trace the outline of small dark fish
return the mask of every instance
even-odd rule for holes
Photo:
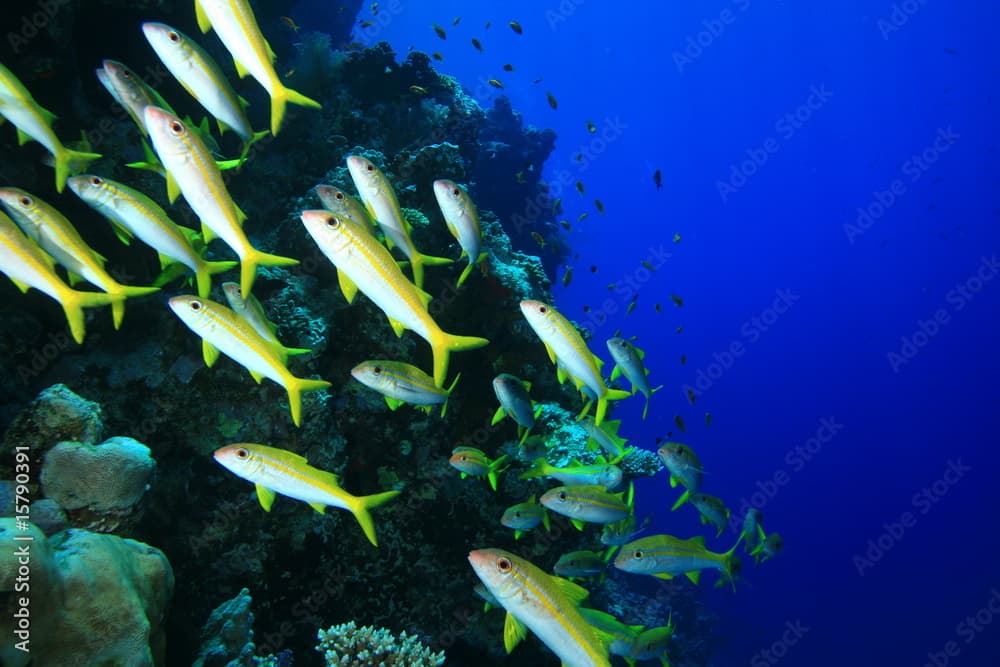
[[[588,217],[589,214],[586,212],[579,214],[577,222],[581,222]]]
[[[541,248],[545,248],[546,244],[545,240],[540,233],[532,231],[531,234],[532,237]]]
[[[546,93],[549,106],[555,111],[558,107],[558,102],[551,92]]]
[[[687,359],[686,355],[681,355],[680,357],[680,361],[681,365],[685,365],[687,360]]]
[[[956,50],[952,48],[945,47],[944,50],[943,48],[945,54],[952,55],[959,55],[959,51]]]
[[[436,24],[432,24],[432,28],[439,38],[443,40],[447,39],[447,35],[444,29],[440,26]]]
[[[417,85],[409,85],[409,91],[415,94],[420,95],[426,95],[428,91],[424,87]]]
[[[378,2],[372,2],[370,5],[370,9],[373,15],[373,16],[378,14]]]
[[[680,242],[682,237],[679,233],[675,233],[673,237],[673,241],[674,243],[678,243]]]
[[[688,388],[686,394],[687,392],[687,397],[689,401],[692,405],[696,403],[697,396],[692,388]]]
[[[597,129],[593,122],[592,121],[588,119],[586,122],[588,132],[592,133],[596,133]]]
[[[584,313],[589,313],[591,310],[591,308],[587,305],[583,306]]]
[[[533,84],[537,84],[541,82],[543,79],[542,77],[538,77],[532,81]]]
[[[526,181],[524,171],[520,171],[515,174],[515,181],[519,184],[524,184]]]
[[[499,80],[495,79],[491,79],[487,82],[492,86],[499,89],[504,89],[504,86]]]
[[[575,186],[577,190],[581,195],[584,194],[585,190],[584,184],[580,181],[577,181],[575,185]]]
[[[461,20],[461,16],[456,16],[453,20],[453,26],[457,26],[460,22]]]
[[[654,266],[648,261],[644,259],[641,263],[643,267],[644,267],[651,272],[655,272],[656,270]]]
[[[675,294],[671,294],[670,297],[673,302],[679,307],[683,307],[683,300],[680,296]]]
[[[610,291],[615,290],[617,286],[616,283],[613,282],[608,284],[607,289]]]
[[[653,175],[653,180],[655,185],[658,191],[662,186],[662,175],[661,170],[657,169]]]
[[[280,19],[287,27],[291,29],[295,32],[297,32],[302,28],[295,23],[293,19],[287,16],[281,16]]]
[[[562,281],[563,286],[567,287],[570,285],[572,277],[572,266],[567,266]]]
[[[706,427],[710,427],[712,423],[712,416],[710,412],[706,412],[705,415],[705,423]]]
[[[366,20],[359,23],[361,28],[366,28],[370,27],[374,25],[374,22],[370,20]]]
[[[591,265],[590,270],[591,273],[596,273],[598,270],[598,266],[596,265]]]
[[[600,199],[595,199],[594,202],[596,208],[600,214],[604,214],[605,210],[603,203]]]
[[[485,23],[484,28],[488,30],[491,26],[491,21],[490,23],[489,21]]]
[[[432,58],[437,61],[443,61],[444,59],[443,55],[439,52],[436,52],[432,53]]]
[[[552,211],[553,215],[556,215],[561,205],[561,198],[557,198],[553,204]]]
[[[660,303],[656,303],[655,305],[655,309],[657,313],[662,313],[662,307]]]
[[[675,333],[678,334],[682,333],[683,329],[683,326],[679,326],[675,329]]]
[[[474,38],[470,40],[472,44],[477,51],[482,52],[483,48],[481,43],[478,39]]]
[[[583,161],[584,157],[583,153],[578,153],[574,158],[576,161],[581,162]]]
[[[683,418],[679,415],[674,416],[674,421],[676,425],[681,432],[686,432],[686,427]]]
[[[626,311],[626,315],[630,314],[634,311],[636,306],[636,303],[637,302],[633,301],[628,304]]]
[[[509,64],[504,64],[503,67],[504,71],[509,72],[515,71],[513,65]]]
[[[571,229],[571,226],[569,222],[565,220],[560,220],[559,223],[564,229],[569,230]]]
[[[519,35],[523,34],[523,30],[520,24],[516,21],[510,21],[509,24],[510,28],[517,34]]]

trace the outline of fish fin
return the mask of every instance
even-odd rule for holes
[[[683,573],[693,584],[698,585],[700,578],[700,570],[696,570]]]
[[[220,261],[216,262],[206,262],[200,265],[196,273],[196,283],[198,287],[198,293],[201,298],[208,298],[211,288],[211,276],[215,274],[227,271],[237,266],[239,262],[231,261]]]
[[[248,371],[257,384],[261,384],[264,377],[260,372],[252,371]]]
[[[551,579],[566,597],[573,605],[578,606],[586,600],[589,596],[589,591],[581,586],[567,579],[553,575],[551,575]]]
[[[544,457],[540,457],[534,461],[531,467],[526,471],[519,475],[519,479],[531,479],[548,475],[550,466],[549,465]]]
[[[598,399],[597,408],[595,415],[595,424],[599,426],[602,422],[606,413],[608,405],[608,401],[615,400],[621,400],[630,397],[631,393],[621,390],[609,389],[605,396]]]
[[[704,549],[705,547],[705,540],[704,536],[700,535],[693,538],[690,538],[687,542],[696,546],[696,547]]]
[[[18,128],[16,131],[18,146],[22,146],[29,142],[33,140],[33,139],[30,135]]]
[[[552,363],[557,363],[554,349],[547,343],[543,343],[547,353]],[[562,382],[562,380],[559,381]]]
[[[399,489],[365,496],[347,496],[348,509],[352,512],[366,536],[374,546],[378,546],[374,523],[369,511],[382,505],[391,500],[400,494]]]
[[[578,519],[571,519],[572,525],[579,531],[583,531],[586,524],[586,522],[582,520]]]
[[[270,511],[275,499],[275,491],[267,488],[260,484],[255,485],[258,500],[263,509],[268,512]]]
[[[212,28],[210,20],[198,0],[195,0],[196,17],[199,28],[203,34],[207,33]]]
[[[674,504],[671,509],[673,511],[677,509],[689,501],[690,497],[690,491],[686,490],[678,499]]]
[[[301,422],[301,393],[308,391],[317,391],[329,387],[331,383],[327,382],[328,381],[299,378],[289,375],[284,384],[288,395],[289,406],[293,422],[298,427]]]
[[[321,107],[320,103],[296,91],[278,84],[275,89],[271,94],[271,133],[276,136],[280,128],[283,118],[285,112],[285,108],[288,103],[319,109]]]
[[[668,580],[673,579],[673,575],[672,575],[668,573],[658,573],[651,575],[657,578]]]
[[[233,61],[238,77],[242,79],[249,75],[248,69],[238,60],[234,57]]]
[[[54,154],[55,164],[56,187],[58,192],[62,192],[65,186],[67,178],[73,173],[77,173],[83,170],[89,162],[101,157],[100,154],[78,151],[70,149],[64,147],[63,149],[58,151]]]
[[[438,329],[430,331],[430,341],[433,352],[433,378],[436,386],[441,387],[446,377],[450,353],[454,351],[477,349],[486,345],[490,342],[484,338],[449,334]]]
[[[560,384],[564,384],[569,376],[562,366],[557,366],[557,379]]]
[[[593,360],[596,365],[598,369],[602,368],[605,362],[599,357],[595,354],[592,355],[593,359]]]
[[[169,171],[164,171],[167,190],[167,195],[169,203],[173,204],[180,194],[180,189],[175,179]],[[206,243],[209,241],[208,237],[206,234]]]
[[[610,376],[610,379],[612,382],[618,379],[621,375],[621,366],[616,364],[614,367]]]
[[[525,428],[519,425],[518,427],[519,435],[519,439],[518,444],[523,445],[528,438],[531,432],[531,428]]]
[[[60,289],[58,300],[62,306],[73,337],[78,344],[82,344],[85,336],[85,320],[83,309],[93,307],[106,305],[111,303],[111,298],[107,293],[99,292],[82,292],[65,287]]]
[[[551,532],[551,523],[550,516],[546,508],[543,505],[542,512],[542,522],[547,532]]]
[[[23,293],[27,293],[31,288],[31,286],[24,282],[16,279],[11,278],[11,280],[19,290]]]
[[[406,402],[389,396],[383,396],[390,410],[394,411],[398,409],[402,405]]]
[[[298,264],[299,260],[266,253],[252,248],[241,258],[241,294],[248,295],[252,293],[252,287],[256,274],[256,269],[258,265],[267,266],[289,266]]]
[[[464,479],[467,478],[468,474],[464,472],[460,472],[460,479]]]
[[[308,503],[310,507],[311,507],[316,511],[321,514],[325,513],[326,506],[321,503]]]
[[[533,411],[533,415],[535,419],[539,418],[543,410],[543,405],[539,403],[534,405]]]
[[[644,420],[648,417],[649,402],[650,398],[646,395],[644,407],[642,414],[642,419]]]
[[[679,483],[678,479],[673,475],[669,475],[669,483],[671,488],[676,488]]]
[[[402,337],[403,333],[406,328],[404,324],[390,317],[389,316],[388,320],[394,332],[397,337]],[[340,273],[338,270],[338,274]]]
[[[502,420],[506,415],[504,408],[501,406],[498,407],[491,420],[491,426],[494,426]]]
[[[518,540],[524,534],[524,530],[515,530],[514,534],[515,540]]]
[[[440,414],[442,418],[446,415],[447,408],[451,393],[453,392],[461,376],[461,373],[457,373],[452,383],[446,391],[447,396],[442,406]]]
[[[218,160],[214,162],[220,171],[223,171],[240,168],[245,160],[242,158],[235,158],[227,160]],[[239,218],[241,222],[247,218],[244,216],[237,206],[236,211],[243,217]]]
[[[212,367],[217,360],[220,353],[219,349],[214,346],[206,340],[203,339],[202,344],[203,358],[207,367]]]
[[[240,156],[238,160],[241,165],[247,160],[250,150],[254,144],[265,137],[270,135],[270,130],[263,130],[258,132],[253,132],[251,138],[247,141],[245,141]]]
[[[337,277],[340,288],[343,295],[348,304],[352,304],[357,295],[358,289],[356,285],[347,275],[343,270],[337,270]]]
[[[506,615],[504,626],[503,635],[505,649],[508,654],[526,637],[527,629],[524,624],[514,617],[514,615],[508,611]]]

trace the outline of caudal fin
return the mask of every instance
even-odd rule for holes
[[[289,103],[318,109],[322,106],[317,102],[289,88],[280,85],[271,95],[271,133],[276,136],[280,128],[285,111],[286,104]]]
[[[399,495],[400,491],[396,490],[372,495],[351,497],[348,501],[349,509],[355,517],[369,541],[376,547],[378,544],[373,521],[369,511],[384,504]]]
[[[60,194],[64,189],[68,177],[73,173],[83,171],[88,163],[103,156],[99,154],[77,151],[65,147],[62,151],[57,152],[54,157],[55,161],[56,183],[57,190]]]
[[[608,401],[613,400],[621,400],[631,396],[630,392],[614,389],[609,389],[605,395],[598,399],[595,417],[595,425],[599,426],[603,422],[608,406]]]
[[[300,426],[301,422],[301,396],[302,392],[322,390],[330,386],[331,383],[321,380],[317,380],[298,378],[291,376],[287,380],[285,386],[287,392],[292,419],[295,426]]]
[[[231,269],[237,266],[239,262],[231,261],[217,261],[213,262],[205,262],[201,264],[196,272],[196,280],[199,297],[203,299],[208,298],[211,288],[211,276],[215,274],[222,273]]]
[[[448,258],[437,257],[414,252],[413,256],[410,258],[412,271],[415,285],[420,289],[423,289],[424,274],[423,270],[425,266],[436,266],[450,264],[455,261]]]
[[[255,279],[257,266],[289,266],[299,264],[298,260],[262,252],[255,249],[253,249],[241,258],[241,290],[242,294],[247,295],[251,294],[251,290]]]
[[[143,287],[125,286],[121,285],[108,291],[112,308],[114,328],[118,331],[124,318],[125,298],[142,296],[159,291],[160,287]]]
[[[63,308],[74,340],[79,344],[83,343],[85,336],[85,323],[84,308],[95,307],[107,305],[112,302],[111,295],[101,292],[84,292],[68,288],[60,293],[59,300]]]
[[[519,479],[529,479],[547,476],[551,468],[546,459],[543,457],[535,460],[530,468],[526,471],[519,475]]]
[[[436,386],[443,387],[447,372],[450,355],[451,351],[468,350],[482,347],[490,343],[486,338],[453,335],[439,330],[431,333],[431,344],[433,351],[433,362],[434,366],[433,377]]]

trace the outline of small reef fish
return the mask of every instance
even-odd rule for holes
[[[493,78],[495,79],[489,79],[488,82],[490,85],[498,89],[504,89],[505,87],[503,83],[497,79]]]
[[[486,477],[492,489],[496,492],[499,474],[506,469],[503,465],[507,459],[507,455],[503,455],[492,461],[484,452],[475,448],[461,446],[453,449],[449,462],[452,467],[459,471],[463,479],[467,476]]]
[[[505,64],[501,67],[507,72],[511,72],[514,71],[514,66],[508,63],[509,64]]]
[[[470,40],[475,49],[480,52],[483,52],[483,47],[481,43],[478,39],[474,38]]]
[[[779,554],[783,548],[783,539],[779,533],[771,533],[764,539],[760,543],[751,553],[755,560],[756,565],[767,561]]]
[[[84,308],[103,306],[111,303],[111,295],[104,293],[84,292],[73,289],[66,285],[55,271],[54,260],[31,239],[22,233],[9,217],[0,212],[0,273],[5,274],[23,293],[33,288],[47,294],[62,306],[74,340],[79,344],[83,343],[85,336],[85,325]]]
[[[448,230],[458,242],[462,250],[461,257],[468,257],[468,264],[459,277],[456,287],[460,287],[472,272],[475,266],[485,261],[488,257],[488,253],[482,250],[482,237],[480,221],[477,210],[466,189],[447,179],[440,179],[433,182],[434,193]]]
[[[558,107],[558,101],[551,92],[546,92],[547,100],[550,107],[555,111]]]
[[[706,411],[705,416],[705,423],[706,427],[710,427],[712,423],[713,418],[711,413]]]
[[[624,498],[625,492],[611,493],[603,485],[577,485],[552,488],[540,497],[540,503],[550,510],[569,518],[577,529],[582,530],[585,523],[608,524],[623,520],[631,513],[632,487],[630,487],[628,501]]]
[[[555,479],[565,485],[599,485],[609,490],[617,487],[621,484],[623,477],[623,472],[616,464],[606,462],[600,455],[597,463],[584,465],[572,460],[568,467],[558,468],[550,465],[545,458],[536,459],[530,468],[519,476],[520,479],[532,479],[540,477],[547,477]]]
[[[637,535],[644,531],[646,527],[652,523],[652,517],[649,516],[638,526],[634,515],[631,515],[624,520],[612,524],[608,524],[603,527],[600,539],[601,543],[605,545],[614,547],[621,546],[629,542]]]
[[[83,170],[90,161],[100,158],[99,154],[73,150],[65,146],[58,138],[51,126],[57,116],[39,105],[25,86],[8,68],[0,63],[0,115],[15,126],[19,146],[30,140],[38,141],[54,158],[56,190],[61,193],[69,176],[73,172]]]
[[[676,426],[682,433],[686,432],[686,425],[681,415],[675,415],[674,420]]]
[[[241,227],[246,216],[233,201],[226,187],[219,170],[210,153],[200,138],[175,116],[158,107],[148,106],[144,108],[144,119],[156,152],[168,173],[168,191],[177,188],[201,221],[204,241],[208,243],[216,237],[221,238],[240,258],[241,279],[240,284],[243,294],[251,294],[257,266],[288,266],[298,264],[298,260],[265,253],[253,247]]]
[[[301,28],[295,22],[291,17],[287,16],[281,16],[280,18],[281,22],[294,32],[299,32]]]
[[[660,660],[662,667],[670,667],[670,662],[668,654],[668,649],[675,633],[675,627],[669,618],[666,625],[641,631],[632,645],[628,655],[624,656],[627,662],[633,662],[643,660]]]
[[[682,238],[680,234],[679,233],[675,233],[673,237],[673,243],[677,243],[681,242]]]
[[[495,413],[491,421],[491,426],[496,424],[505,416],[509,417],[518,425],[519,443],[523,445],[535,423],[537,417],[541,410],[541,406],[535,406],[529,395],[531,384],[523,381],[513,375],[504,373],[495,377],[492,383],[494,391],[500,406]]]
[[[270,511],[277,493],[307,503],[319,513],[324,513],[327,506],[349,510],[358,522],[367,538],[374,546],[378,546],[374,523],[369,512],[398,496],[400,491],[394,490],[367,496],[355,496],[342,489],[336,475],[310,466],[304,457],[285,450],[252,443],[234,443],[214,451],[215,460],[235,475],[253,483],[256,488],[258,500],[265,511]]]
[[[717,497],[700,492],[691,494],[690,499],[691,504],[698,510],[702,524],[706,524],[711,523],[717,527],[717,536],[720,536],[728,523],[730,512],[722,500]]]
[[[588,119],[586,122],[586,126],[589,133],[595,133],[597,132],[597,128],[592,121]]]
[[[409,87],[409,91],[417,95],[426,95],[429,91],[424,87],[415,84],[410,86]]]
[[[175,115],[175,111],[154,88],[150,86],[137,74],[121,62],[105,58],[102,62],[102,68],[95,70],[96,76],[115,101],[128,113],[144,137],[148,135],[143,115],[143,109],[147,106],[157,106]]]
[[[523,34],[523,29],[521,25],[516,21],[510,21],[508,25],[515,33],[519,35]]]
[[[605,208],[603,202],[599,199],[595,199],[594,202],[595,207],[600,214],[604,214],[605,212]]]
[[[157,251],[163,269],[171,262],[179,262],[194,272],[199,296],[206,299],[210,293],[212,275],[227,271],[237,266],[237,262],[227,261],[206,261],[195,247],[197,232],[175,224],[158,204],[143,193],[117,182],[94,175],[79,175],[68,179],[69,188],[89,206],[106,218],[110,223],[119,239],[128,245],[133,235]]]
[[[443,61],[444,59],[443,55],[439,52],[436,52],[432,53],[432,58],[437,61]]]
[[[565,272],[563,276],[562,283],[564,287],[568,287],[572,281],[573,270],[572,266],[566,266]]]
[[[646,401],[642,416],[643,420],[647,417],[650,397],[654,393],[662,389],[663,385],[651,388],[648,379],[649,371],[644,366],[645,353],[627,340],[619,337],[607,339],[606,345],[616,365],[611,375],[612,382],[623,374],[630,381],[634,394],[637,390],[644,395]]]
[[[158,287],[132,287],[121,284],[104,269],[105,260],[88,245],[69,221],[59,211],[49,204],[18,188],[0,188],[0,203],[25,234],[39,245],[41,249],[67,270],[71,286],[82,279],[100,288],[110,295],[114,327],[118,329],[124,319],[125,298],[146,295],[158,291]]]
[[[382,394],[391,410],[395,410],[405,403],[413,405],[429,414],[432,406],[441,405],[440,416],[444,417],[447,410],[448,400],[459,380],[461,373],[457,374],[450,387],[443,389],[435,385],[433,379],[422,370],[408,363],[384,360],[373,360],[360,363],[351,370],[351,376],[368,387]]]
[[[563,554],[552,567],[555,574],[562,577],[572,578],[596,576],[602,574],[608,566],[600,554],[587,550],[582,550]]]
[[[716,553],[705,548],[703,535],[686,540],[668,535],[655,535],[636,540],[623,546],[614,562],[616,567],[626,572],[637,574],[644,574],[664,579],[671,579],[677,575],[683,575],[697,585],[701,571],[705,569],[715,569],[720,571],[725,579],[732,582],[739,569],[739,561],[735,554],[739,541],[726,553]]]
[[[540,248],[546,248],[546,242],[543,236],[539,233],[533,230],[530,235],[534,241],[538,244]]]
[[[224,295],[231,309],[253,327],[260,336],[273,345],[278,352],[283,364],[287,362],[287,357],[291,356],[311,353],[313,350],[302,348],[290,348],[283,345],[276,337],[278,326],[269,321],[261,303],[253,294],[244,297],[239,285],[234,282],[225,282],[222,286]]]
[[[690,499],[690,494],[699,492],[704,470],[697,456],[689,446],[675,442],[667,442],[658,449],[658,455],[669,472],[671,488],[675,488],[679,484],[684,486],[686,490],[670,509],[676,510]]]
[[[564,382],[566,378],[571,379],[578,390],[585,386],[596,396],[596,405],[595,423],[598,427],[604,419],[609,400],[620,400],[631,396],[628,392],[608,388],[605,384],[599,368],[604,363],[590,351],[580,334],[568,320],[551,306],[538,301],[526,300],[520,303],[520,307],[529,324],[543,343],[551,361],[557,364],[557,371],[560,382]]]
[[[515,539],[519,539],[523,533],[543,525],[548,532],[551,528],[549,516],[545,507],[540,505],[533,496],[529,501],[511,506],[505,510],[501,518],[501,524],[515,531]]]
[[[347,157],[347,166],[355,186],[370,216],[376,221],[383,232],[389,249],[397,245],[410,261],[415,286],[419,289],[423,287],[425,265],[440,265],[453,263],[450,259],[424,255],[417,250],[409,234],[409,226],[403,217],[395,192],[388,178],[370,161],[363,157],[351,155]]]
[[[670,297],[673,302],[679,307],[682,307],[684,304],[683,300],[680,296],[675,294],[671,294]]]
[[[197,22],[201,31],[206,34],[212,28],[233,58],[238,75],[242,78],[249,74],[268,92],[271,102],[271,119],[270,130],[272,135],[277,135],[281,125],[287,103],[319,109],[321,105],[316,101],[283,85],[273,67],[276,56],[262,34],[248,0],[195,0]]]
[[[627,625],[617,620],[613,615],[593,609],[581,607],[579,611],[587,622],[609,641],[609,650],[612,655],[617,655],[625,658],[630,667],[634,667],[634,660],[629,660],[628,657],[643,628],[641,625]]]
[[[762,511],[753,507],[749,507],[744,517],[741,534],[745,547],[748,552],[752,552],[757,545],[765,540],[767,536],[763,528],[763,515]]]
[[[654,183],[657,190],[662,189],[662,173],[660,169],[654,170],[653,179]]]
[[[442,387],[446,376],[451,352],[479,348],[490,343],[486,338],[454,335],[444,332],[433,319],[427,309],[431,297],[407,280],[389,252],[368,233],[359,231],[356,225],[346,223],[329,211],[303,211],[301,218],[307,230],[327,258],[337,267],[340,284],[348,302],[359,289],[386,314],[395,333],[400,337],[406,328],[415,332],[431,345],[433,352],[433,376],[435,385]]]
[[[476,574],[507,613],[504,628],[504,645],[508,654],[523,639],[529,629],[568,667],[611,667],[607,641],[583,619],[578,606],[589,595],[585,589],[565,579],[548,574],[526,560],[500,549],[481,549],[470,552],[469,561]]]
[[[447,34],[443,28],[437,24],[433,24],[431,27],[439,38],[443,40],[447,40]]]
[[[321,184],[317,185],[314,189],[323,207],[340,217],[359,226],[360,228],[373,234],[377,224],[370,216],[362,203],[354,197],[336,187]]]
[[[145,37],[161,61],[187,92],[216,119],[220,132],[230,129],[243,140],[241,159],[246,157],[252,144],[268,135],[268,131],[254,132],[244,110],[247,103],[237,95],[214,59],[190,37],[163,23],[145,22],[142,26]]]
[[[203,339],[203,354],[206,365],[212,367],[221,352],[246,368],[258,383],[266,376],[286,389],[293,423],[298,427],[301,423],[301,392],[322,390],[330,386],[330,382],[295,377],[284,365],[281,352],[271,343],[266,340],[245,320],[228,308],[211,301],[188,295],[174,296],[168,302],[170,307],[186,326]]]
[[[621,420],[613,420],[605,421],[601,426],[597,426],[591,418],[586,417],[579,423],[587,432],[590,438],[587,448],[594,449],[590,445],[591,441],[603,450],[605,454],[613,459],[622,458],[632,451],[632,447],[627,450],[624,446],[628,440],[617,435]]]

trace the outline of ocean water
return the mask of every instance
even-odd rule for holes
[[[697,592],[714,625],[708,665],[920,665],[970,667],[1000,664],[1000,577],[995,566],[997,445],[1000,421],[1000,160],[997,98],[1000,64],[992,39],[1000,4],[927,0],[794,3],[778,0],[622,4],[594,0],[469,2],[394,0],[358,10],[351,39],[365,47],[385,40],[401,58],[411,49],[443,55],[435,69],[454,78],[485,108],[504,95],[527,124],[556,131],[556,148],[540,170],[563,210],[549,222],[546,248],[522,239],[519,249],[546,259],[557,308],[589,331],[592,350],[610,363],[604,342],[618,332],[641,348],[656,392],[644,421],[641,396],[620,403],[613,412],[630,444],[653,450],[665,439],[694,446],[706,470],[703,490],[721,497],[738,519],[750,505],[764,511],[764,528],[785,538],[782,553],[757,567],[746,555],[734,590],[703,581]],[[636,482],[636,516],[653,518],[645,534],[700,535],[718,552],[733,546],[738,530],[715,536],[688,506],[669,511],[677,493],[662,474]],[[285,58],[302,33],[329,30],[345,21],[333,3],[306,0],[269,9],[262,28]],[[173,448],[159,465],[176,489],[202,478],[213,501],[251,489],[199,454]],[[135,30],[140,16],[192,23],[189,8],[96,3],[114,22],[104,30]],[[61,368],[4,390],[4,427],[42,386],[74,374]],[[557,658],[535,646],[530,659],[498,658],[499,625],[494,617],[496,647],[481,659],[468,644],[446,664],[557,664]],[[168,664],[188,664],[203,618],[171,621],[183,640],[167,632]],[[148,520],[136,536],[177,556],[175,571],[197,572],[193,557]],[[87,75],[107,53],[108,41],[74,33],[77,68]],[[248,573],[225,583],[275,591],[277,574]],[[257,614],[273,622],[287,612],[288,599],[275,594]],[[284,565],[294,574],[330,566],[324,553]],[[349,475],[377,491],[373,463],[351,463]],[[43,87],[48,63],[37,53],[30,63]],[[315,664],[298,649],[310,640],[297,629],[296,664]],[[5,285],[6,312],[15,312],[19,293]],[[191,604],[200,595],[178,583],[177,599]],[[179,513],[174,495],[152,518]],[[294,165],[294,186],[312,176],[307,166]],[[401,611],[398,628],[420,629],[419,622]],[[636,577],[635,589],[655,595],[659,587]],[[144,330],[124,330],[123,339],[138,346]],[[45,323],[55,331],[62,324],[53,305]],[[140,60],[141,38],[121,48]],[[0,30],[8,36],[24,29],[19,18]],[[274,16],[287,15],[303,32],[292,32]],[[556,219],[569,222],[555,250]],[[16,150],[6,123],[3,150]],[[19,177],[0,166],[6,186]],[[105,322],[102,346],[115,340]],[[192,508],[203,523],[210,509]],[[335,610],[319,618],[340,623]],[[469,604],[442,598],[440,606]]]

